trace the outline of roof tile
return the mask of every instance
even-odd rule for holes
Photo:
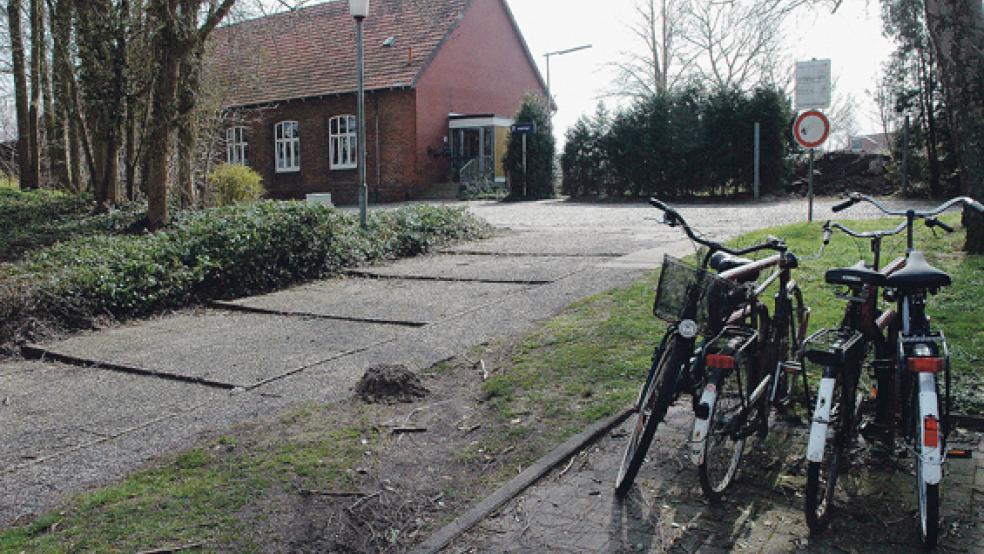
[[[224,106],[242,106],[349,92],[356,90],[355,51],[355,25],[345,0],[336,0],[269,16],[217,29],[210,38],[206,60],[207,79],[222,88]],[[371,0],[370,13],[364,24],[366,90],[409,87],[448,33],[462,17],[471,0]],[[383,44],[390,36],[396,39],[392,47]]]

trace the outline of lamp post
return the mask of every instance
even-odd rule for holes
[[[364,66],[363,21],[368,16],[369,8],[369,0],[349,0],[350,13],[356,22],[357,64],[356,74],[357,78],[357,107],[358,141],[358,175],[360,222],[362,228],[367,229],[367,210],[368,198],[366,178],[366,148],[365,123]]]
[[[544,54],[546,61],[546,71],[548,108],[552,114],[553,110],[553,104],[551,92],[550,69],[550,60],[551,56],[555,56],[567,54],[582,50],[591,48],[592,44],[587,44],[572,48],[551,52]]]

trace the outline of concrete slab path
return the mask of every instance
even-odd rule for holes
[[[661,261],[663,253],[686,254],[691,250],[678,231],[654,224],[655,210],[643,204],[598,205],[546,201],[522,204],[468,203],[469,208],[503,230],[497,238],[449,249],[454,252],[401,261],[388,266],[363,269],[362,276],[311,284],[272,295],[233,302],[230,310],[208,309],[149,320],[38,346],[36,352],[73,361],[73,365],[16,361],[0,364],[0,459],[0,526],[51,508],[68,495],[121,478],[161,454],[189,446],[203,435],[219,433],[230,425],[273,414],[305,402],[330,402],[347,396],[366,368],[379,363],[403,363],[415,371],[496,338],[527,331],[578,299],[634,281]],[[723,206],[701,205],[680,208],[694,225],[721,240],[754,227],[803,220],[806,204],[797,201]],[[832,200],[818,204],[818,217],[827,217]],[[386,279],[366,279],[365,274],[386,275]],[[245,309],[272,313],[241,313]]]

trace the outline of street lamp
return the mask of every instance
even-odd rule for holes
[[[553,112],[553,104],[551,92],[550,71],[550,57],[553,56],[567,54],[582,50],[591,48],[592,44],[587,44],[572,48],[551,52],[544,54],[546,61],[547,98],[548,102],[548,109]]]
[[[365,125],[364,74],[363,22],[369,12],[369,0],[349,0],[350,13],[356,22],[357,62],[357,110],[358,132],[358,159],[360,224],[363,229],[367,229],[367,209],[368,197],[366,179],[366,148]]]

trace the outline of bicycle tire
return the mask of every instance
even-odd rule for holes
[[[939,532],[939,484],[926,484],[923,478],[920,436],[921,438],[921,415],[919,411],[918,388],[916,389],[912,406],[918,416],[911,418],[913,425],[913,437],[916,466],[917,496],[919,503],[919,522],[920,538],[924,548],[933,549],[937,544]]]
[[[853,419],[855,394],[853,380],[841,375],[835,387],[831,403],[831,423],[834,427],[834,437],[825,441],[823,462],[809,462],[807,470],[807,482],[804,511],[811,534],[818,534],[828,527],[834,507],[834,498],[836,493],[838,473],[842,470],[842,465],[846,463],[846,451],[853,437],[854,429]]]
[[[735,370],[719,371],[712,382],[716,388],[716,395],[707,415],[710,419],[708,431],[703,438],[701,447],[703,451],[702,461],[698,465],[698,473],[703,494],[712,501],[720,501],[724,493],[735,477],[742,457],[746,438],[734,440],[733,432],[725,432],[731,420],[742,408],[742,395]]]
[[[631,488],[652,441],[659,423],[665,415],[673,396],[676,376],[672,368],[675,362],[675,352],[677,348],[677,341],[675,336],[669,340],[650,370],[651,378],[644,384],[636,414],[636,423],[630,436],[616,480],[615,491],[617,496],[624,497]]]

